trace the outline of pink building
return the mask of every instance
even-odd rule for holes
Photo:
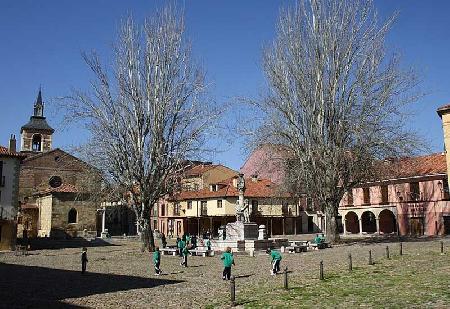
[[[342,231],[344,235],[355,234],[363,235],[372,234],[394,234],[418,236],[423,235],[441,235],[450,233],[450,203],[448,189],[446,159],[445,154],[440,153],[424,156],[387,161],[383,163],[389,172],[381,181],[362,184],[346,194],[341,202],[339,213],[342,219]]]

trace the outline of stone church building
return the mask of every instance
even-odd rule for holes
[[[19,200],[21,204],[21,210],[18,219],[18,237],[71,237],[79,235],[85,231],[96,231],[96,214],[99,203],[91,192],[98,192],[98,181],[96,181],[98,174],[94,168],[76,157],[58,148],[52,148],[52,140],[54,129],[48,124],[44,115],[44,105],[40,89],[34,107],[34,111],[28,123],[21,127],[21,153],[26,157],[22,162],[20,169],[19,186]]]

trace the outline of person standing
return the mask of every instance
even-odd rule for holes
[[[153,253],[153,260],[155,272],[155,275],[160,275],[161,273],[160,267],[161,255],[159,248],[160,247],[155,247],[155,251]]]
[[[87,255],[87,248],[85,247],[82,248],[81,261],[82,265],[82,269],[81,273],[84,274],[86,272],[87,262],[88,262]]]
[[[164,233],[162,233],[161,236],[161,243],[163,248],[166,248],[167,244],[166,238]]]
[[[230,247],[227,247],[225,252],[222,254],[221,259],[223,262],[224,267],[222,280],[230,280],[231,276],[231,269],[232,265],[235,265],[234,258]]]
[[[209,238],[206,240],[206,244],[208,251],[211,251],[211,242]]]
[[[182,251],[182,262],[180,264],[181,266],[188,267],[187,264],[187,257],[189,253],[188,247],[186,243]]]
[[[177,244],[178,252],[180,257],[182,256],[182,252],[184,248],[186,245],[185,241],[181,239],[177,242]]]

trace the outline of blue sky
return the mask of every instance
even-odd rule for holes
[[[149,15],[164,1],[81,0],[77,1],[62,0],[37,1],[1,0],[0,8],[0,144],[6,145],[10,133],[20,135],[20,127],[28,121],[39,85],[42,85],[44,101],[69,94],[71,88],[87,89],[91,76],[79,54],[83,51],[97,50],[106,62],[110,59],[110,51],[120,19],[131,13],[138,21]],[[218,104],[227,103],[238,97],[255,97],[264,87],[264,78],[260,65],[261,47],[273,38],[276,19],[281,5],[293,1],[244,1],[240,0],[216,1],[199,0],[195,1],[184,1],[188,34],[192,42],[195,56],[205,67],[213,96]],[[443,151],[443,140],[440,120],[435,111],[440,106],[450,102],[450,32],[450,1],[390,0],[374,1],[382,17],[399,10],[401,15],[388,38],[389,47],[403,53],[404,65],[413,65],[421,71],[423,80],[421,88],[429,94],[421,99],[414,107],[411,125],[427,139],[431,152]],[[237,169],[245,162],[245,144],[237,137],[232,145],[217,139],[216,143],[225,151],[210,155],[209,159]],[[59,115],[50,106],[46,113],[49,122],[57,131],[54,136],[54,147],[66,148],[83,140],[86,135],[75,128],[60,130]],[[234,110],[228,117],[239,115],[239,110]]]

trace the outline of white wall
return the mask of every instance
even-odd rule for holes
[[[16,208],[17,204],[18,176],[18,159],[9,157],[0,157],[0,159],[3,163],[3,167],[2,176],[5,176],[5,186],[0,188],[1,193],[0,200],[0,207],[4,208],[3,217],[9,220],[13,220],[17,212]]]

